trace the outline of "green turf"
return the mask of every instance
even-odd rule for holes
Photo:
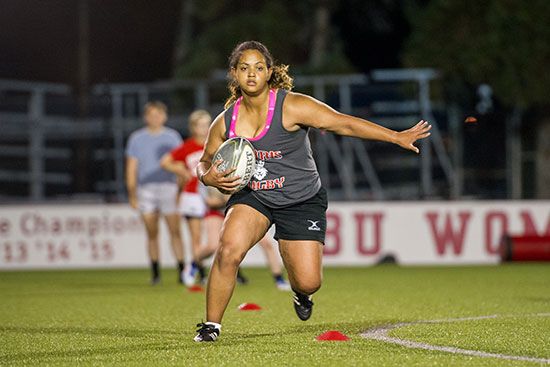
[[[299,321],[293,311],[290,293],[276,290],[267,271],[263,269],[245,269],[251,284],[238,287],[226,313],[221,338],[213,344],[197,344],[192,341],[195,324],[203,318],[204,293],[189,293],[175,282],[175,270],[163,270],[163,285],[153,287],[147,286],[148,274],[146,270],[38,272],[0,272],[0,365],[110,365],[114,364],[151,365],[242,366],[293,365],[450,366],[537,365],[532,363],[466,356],[406,348],[360,337],[359,333],[372,327],[399,322],[495,314],[505,316],[495,319],[450,323],[413,325],[393,331],[391,335],[436,344],[514,355],[550,358],[550,318],[529,315],[550,312],[550,266],[542,264],[513,265],[490,267],[401,268],[394,266],[359,268],[326,268],[324,286],[315,297],[314,314],[308,322]],[[352,338],[349,342],[316,342],[315,336],[327,330],[339,330]],[[241,302],[255,302],[264,307],[262,311],[236,311]]]

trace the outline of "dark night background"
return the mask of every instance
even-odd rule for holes
[[[89,1],[90,26],[90,83],[150,81],[171,78],[172,56],[178,28],[178,21],[182,2],[177,0],[164,0],[161,5],[157,2],[143,0],[123,1],[93,1]],[[8,79],[48,81],[75,84],[77,76],[78,15],[77,2],[72,0],[37,1],[31,0],[0,0],[0,78]],[[345,53],[357,70],[363,73],[374,68],[399,66],[400,49],[409,31],[408,25],[399,7],[377,8],[360,1],[342,1],[332,16],[331,22],[343,40]],[[366,12],[375,13],[377,22],[366,22],[364,16],[357,16]],[[349,8],[357,9],[350,13]]]
[[[131,83],[194,77],[207,77],[213,69],[222,68],[235,40],[258,36],[282,62],[291,64],[291,74],[368,73],[375,68],[428,67],[441,71],[442,78],[432,86],[433,99],[459,104],[464,115],[475,113],[476,87],[486,82],[494,89],[494,111],[479,118],[479,125],[466,131],[464,163],[485,172],[497,166],[501,176],[505,173],[507,122],[516,110],[520,110],[522,118],[516,127],[523,140],[523,148],[531,158],[544,149],[537,131],[550,123],[547,117],[549,103],[547,91],[550,80],[547,71],[550,49],[547,42],[550,36],[550,1],[534,0],[528,3],[491,0],[481,2],[474,0],[314,0],[296,2],[291,0],[225,1],[173,0],[154,1],[146,0],[118,1],[96,0],[0,0],[0,79],[64,83],[72,86],[73,96],[59,104],[58,112],[73,116],[100,116],[109,108],[107,99],[85,98],[92,86],[101,83]],[[330,12],[326,59],[337,60],[324,69],[311,68],[314,40],[318,34],[316,10],[324,6]],[[80,69],[79,54],[79,4],[88,4],[89,28],[88,66]],[[184,17],[184,5],[193,3],[196,7],[189,18]],[[535,192],[533,178],[524,183],[530,196]],[[186,56],[176,61],[176,55],[182,44],[187,51]],[[526,172],[535,170],[535,157],[530,160]],[[187,38],[182,38],[182,27],[189,24]],[[197,67],[204,69],[205,74],[196,74]],[[293,32],[281,38],[287,28]],[[219,100],[225,97],[216,95],[212,99]],[[519,14],[515,22],[508,21]],[[506,190],[498,188],[499,195]],[[371,94],[363,99],[371,100]]]
[[[180,1],[164,0],[161,7],[158,2],[138,0],[136,1],[90,1],[90,80],[92,84],[106,80],[113,82],[147,81],[170,78],[172,53],[176,34]],[[78,21],[77,2],[73,0],[40,1],[26,0],[20,1],[0,0],[0,50],[2,50],[0,65],[0,78],[75,83],[77,72]]]

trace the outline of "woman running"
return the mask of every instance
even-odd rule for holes
[[[322,187],[307,135],[309,128],[315,128],[346,136],[390,142],[418,153],[419,149],[412,144],[417,140],[429,136],[430,125],[423,120],[408,130],[397,132],[363,119],[340,113],[323,103],[307,95],[291,92],[292,82],[287,66],[276,65],[268,49],[257,41],[247,41],[236,46],[229,59],[230,89],[231,95],[226,103],[226,110],[216,118],[210,128],[203,155],[197,168],[197,176],[205,185],[215,187],[223,192],[232,193],[239,184],[240,177],[226,177],[231,170],[220,172],[217,168],[221,162],[212,162],[213,155],[225,140],[238,136],[246,138],[254,145],[262,169],[257,171],[247,187],[231,196],[220,239],[220,245],[212,265],[207,287],[206,322],[200,323],[194,340],[198,342],[214,342],[220,335],[222,318],[234,290],[237,270],[247,251],[261,239],[271,226],[275,225],[275,234],[294,295],[294,308],[299,318],[304,321],[310,318],[313,305],[311,297],[321,286],[322,272],[322,251],[325,238],[327,199],[326,192]]]

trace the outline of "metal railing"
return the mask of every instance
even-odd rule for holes
[[[461,194],[461,176],[456,164],[461,162],[446,147],[433,111],[435,103],[430,99],[430,82],[437,78],[437,73],[429,69],[408,69],[404,70],[379,70],[370,74],[302,76],[295,79],[296,90],[305,91],[320,100],[328,103],[341,112],[362,116],[395,129],[408,128],[420,118],[429,120],[434,127],[432,137],[422,141],[420,159],[395,151],[385,154],[383,160],[375,151],[379,145],[353,138],[344,138],[312,131],[311,135],[319,171],[324,185],[331,189],[331,198],[350,200],[365,199],[418,198],[440,196],[458,198]],[[182,109],[171,116],[168,124],[181,130],[185,116],[192,108],[205,108],[216,114],[222,110],[220,100],[212,100],[211,95],[225,86],[226,81],[223,73],[217,73],[211,79],[161,82],[146,84],[119,84],[97,85],[92,90],[92,97],[109,101],[109,110],[102,115],[83,120],[47,113],[47,95],[59,95],[69,98],[71,91],[66,85],[0,80],[0,96],[10,93],[23,93],[26,104],[16,112],[8,111],[0,105],[0,161],[16,157],[29,163],[18,168],[0,168],[0,196],[4,184],[16,182],[28,185],[28,198],[39,201],[47,197],[45,187],[52,184],[65,185],[70,195],[75,173],[64,171],[53,171],[47,168],[46,161],[52,159],[74,161],[74,150],[67,147],[49,144],[52,139],[68,142],[77,139],[110,139],[109,144],[91,147],[93,160],[113,167],[111,178],[103,177],[94,184],[94,192],[100,197],[108,193],[121,202],[125,198],[124,173],[124,144],[130,132],[142,126],[141,107],[151,99],[162,99],[172,105],[178,93],[184,92],[193,97],[188,110]],[[377,87],[386,88],[385,84],[400,92],[406,84],[413,87],[407,98],[388,98],[384,96],[358,97],[359,91]],[[413,178],[397,178],[390,180],[384,178],[384,170],[407,170],[415,172]],[[434,173],[434,169],[443,173],[445,192],[441,193],[434,188],[434,182],[442,179]]]

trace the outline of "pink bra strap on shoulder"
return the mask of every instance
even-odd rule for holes
[[[233,138],[236,137],[235,128],[236,123],[239,109],[240,105],[241,102],[243,97],[242,96],[237,99],[237,100],[234,106],[232,117],[229,130],[229,138]]]
[[[276,93],[274,89],[270,89],[269,100],[269,104],[268,111],[265,128],[269,130],[270,125],[271,125],[274,114],[275,107],[276,103]]]
[[[276,103],[276,92],[274,89],[270,89],[269,94],[269,100],[268,111],[266,121],[264,128],[258,136],[248,139],[253,141],[261,139],[265,135],[269,129],[271,125],[273,119]],[[236,137],[235,127],[236,123],[241,102],[243,97],[242,96],[237,99],[235,103],[231,120],[229,132],[229,138]]]

